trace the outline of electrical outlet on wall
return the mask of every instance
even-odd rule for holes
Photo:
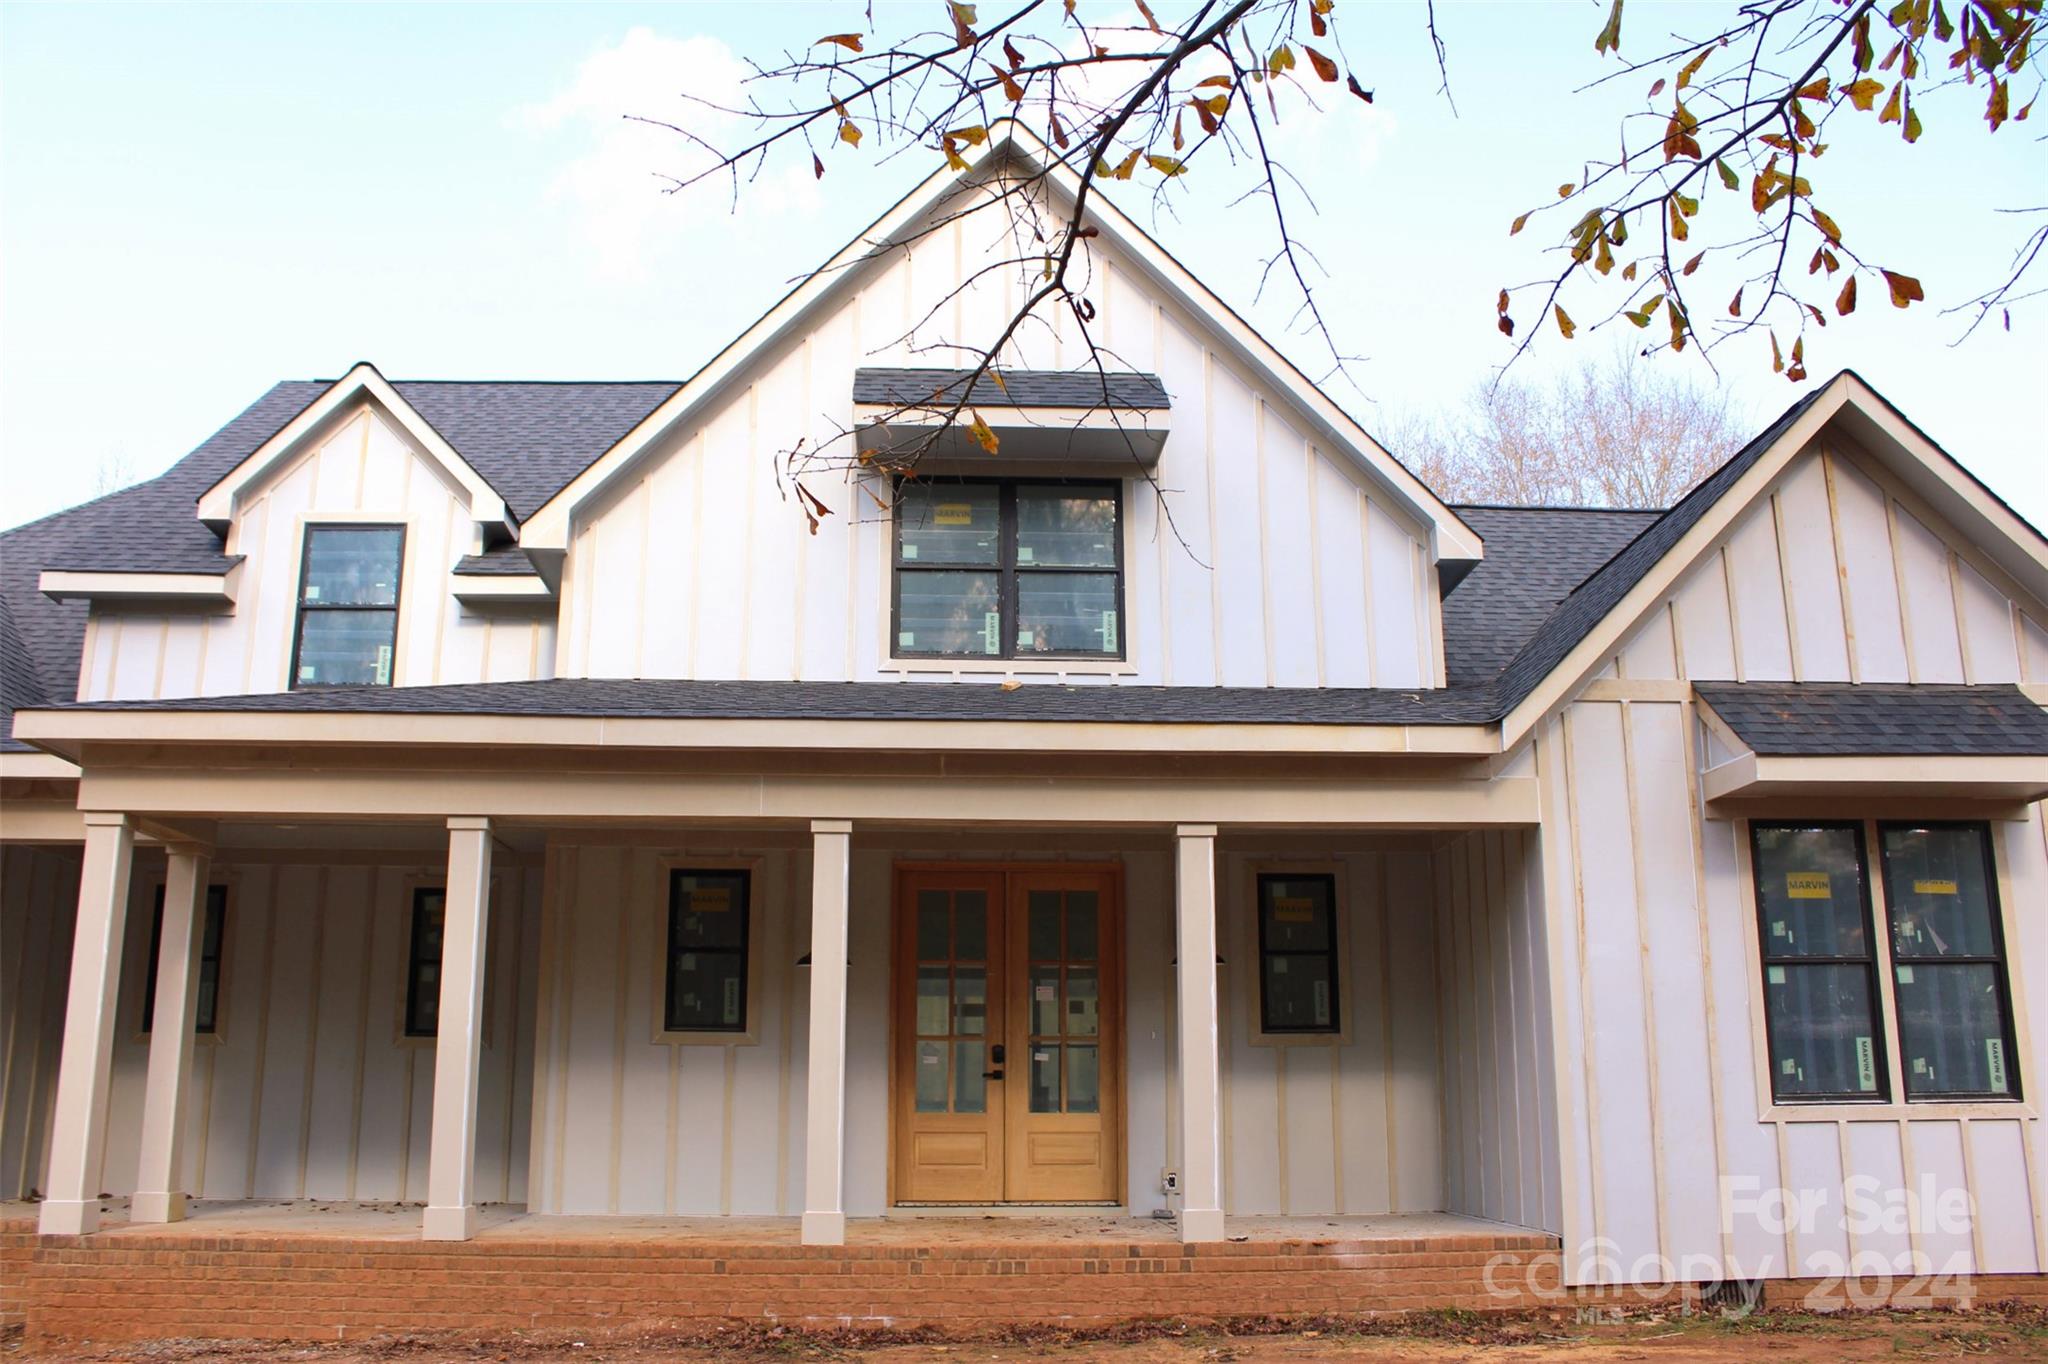
[[[1161,1175],[1161,1190],[1168,1195],[1180,1194],[1181,1190],[1180,1177],[1177,1170],[1165,1169]]]

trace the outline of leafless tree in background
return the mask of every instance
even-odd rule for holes
[[[1382,434],[1390,449],[1448,501],[1541,506],[1663,508],[1674,502],[1739,448],[1752,425],[1749,415],[1722,392],[1624,350],[1602,363],[1547,383],[1513,380],[1475,389],[1463,409],[1446,415],[1398,417]]]

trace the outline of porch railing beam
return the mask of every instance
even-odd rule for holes
[[[801,1222],[801,1240],[806,1245],[839,1245],[845,1240],[844,1165],[847,968],[849,921],[851,822],[843,820],[813,820],[812,931],[810,962],[810,1033],[807,1066],[807,1119],[804,1210]]]
[[[446,1241],[472,1239],[477,1226],[476,1137],[492,845],[489,819],[458,815],[448,819],[449,836],[428,1186],[429,1201],[423,1216],[423,1239]]]
[[[201,959],[204,944],[211,851],[202,844],[176,843],[167,846],[167,866],[159,935],[156,980],[141,1131],[139,1170],[131,1207],[131,1222],[164,1224],[184,1218],[187,1198],[181,1186],[185,1101],[193,1060]]]
[[[121,956],[127,915],[134,840],[134,821],[125,813],[85,812],[85,844],[54,1118],[51,1129],[49,1189],[39,1212],[39,1230],[46,1235],[80,1235],[96,1230],[99,1220],[99,1194],[108,1125],[108,1107]]]
[[[1216,827],[1212,825],[1178,825],[1175,830],[1177,858],[1176,899],[1177,973],[1182,1189],[1179,1229],[1183,1243],[1223,1241],[1225,1216],[1221,1204],[1221,1107],[1220,1103],[1215,861]]]

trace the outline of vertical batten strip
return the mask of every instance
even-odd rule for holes
[[[249,1125],[246,1154],[244,1198],[256,1198],[256,1186],[272,987],[274,950],[280,907],[278,903],[279,867],[274,864],[267,868],[263,944],[261,956],[259,1002],[255,1052],[252,1073]]]
[[[316,870],[313,912],[312,947],[309,962],[307,991],[304,997],[307,1019],[304,1059],[304,1082],[301,1090],[297,1152],[296,1196],[302,1199],[307,1196],[313,1105],[318,1071],[316,1064],[321,1011],[322,981],[325,953],[328,899],[331,869],[324,865]]]
[[[1666,1201],[1667,1171],[1662,1133],[1663,1120],[1654,983],[1651,961],[1649,914],[1640,843],[1641,820],[1638,808],[1638,777],[1634,751],[1635,703],[1619,702],[1629,828],[1627,832],[1635,906],[1637,959],[1644,1004],[1642,1013],[1647,1066],[1647,1091],[1655,1189],[1654,1210],[1658,1251],[1669,1262],[1671,1258]]]

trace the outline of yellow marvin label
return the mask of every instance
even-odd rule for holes
[[[717,887],[715,888],[696,888],[689,893],[689,907],[692,912],[728,912],[732,906],[732,895],[729,887]]]
[[[1290,923],[1305,923],[1313,921],[1314,900],[1304,897],[1276,897],[1273,903],[1274,919],[1279,922]]]
[[[933,520],[935,525],[946,526],[971,526],[973,522],[972,505],[968,503],[940,503],[935,506]]]
[[[1832,895],[1830,873],[1809,871],[1805,872],[1787,872],[1786,877],[1786,888],[1788,899],[1831,899]]]
[[[1953,896],[1959,893],[1958,883],[1951,879],[1915,879],[1913,883],[1913,893],[1921,895],[1936,895]]]

